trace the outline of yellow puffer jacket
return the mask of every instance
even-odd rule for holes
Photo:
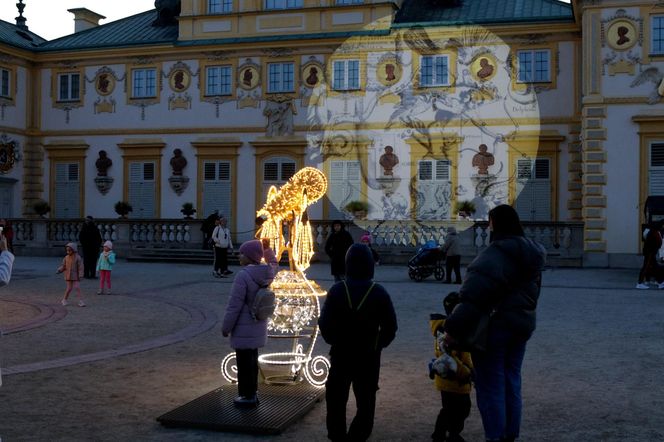
[[[443,391],[454,393],[469,394],[471,390],[471,382],[470,377],[473,366],[470,353],[453,350],[449,354],[456,362],[458,367],[455,378],[443,378],[436,374],[434,379],[436,390]],[[431,319],[430,324],[431,330],[434,337],[434,353],[437,358],[441,356],[443,352],[438,343],[438,336],[443,333],[443,326],[446,319]]]

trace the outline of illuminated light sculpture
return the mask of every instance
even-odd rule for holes
[[[289,270],[279,270],[270,287],[276,294],[275,312],[268,322],[268,337],[277,342],[286,343],[287,348],[283,351],[259,355],[259,365],[266,383],[293,383],[305,379],[316,387],[324,386],[329,371],[330,361],[322,355],[312,356],[318,333],[317,321],[320,314],[320,303],[318,298],[326,293],[317,283],[306,278],[305,272],[314,253],[312,232],[306,209],[324,195],[327,189],[327,179],[321,171],[310,166],[300,170],[279,189],[273,186],[269,189],[265,205],[256,214],[265,220],[255,237],[262,239],[268,239],[278,261],[285,250],[289,258]],[[221,366],[223,377],[230,382],[237,382],[237,369],[234,352],[223,358]],[[284,226],[288,230],[284,238]]]

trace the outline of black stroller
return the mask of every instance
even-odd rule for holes
[[[415,256],[409,259],[408,264],[408,274],[411,279],[419,282],[434,273],[435,279],[441,281],[445,277],[444,260],[444,256],[439,246],[433,241],[428,241],[423,247],[419,248]]]

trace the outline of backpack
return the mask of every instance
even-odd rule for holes
[[[259,283],[259,288],[255,296],[253,301],[249,307],[250,314],[255,321],[260,321],[268,319],[272,316],[275,310],[275,303],[276,297],[274,291],[267,285],[261,286]]]

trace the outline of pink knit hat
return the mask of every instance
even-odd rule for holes
[[[371,243],[371,236],[368,234],[364,234],[363,236],[362,234],[360,241],[362,242],[367,241],[365,242]]]
[[[109,240],[108,240],[104,242],[103,247],[106,247],[112,250],[113,248],[113,243]]]
[[[263,248],[262,243],[258,240],[251,240],[242,244],[239,250],[240,253],[246,257],[251,261],[256,264],[260,263],[263,256]]]

